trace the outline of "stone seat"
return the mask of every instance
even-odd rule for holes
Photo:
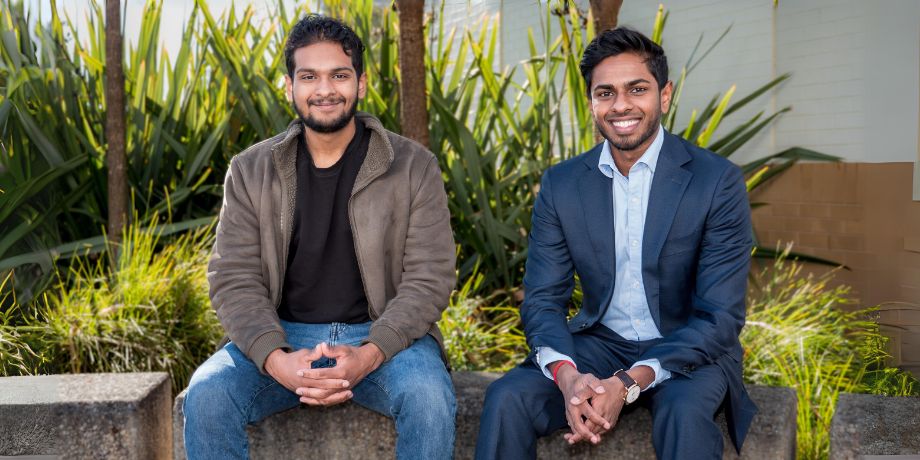
[[[830,430],[830,460],[851,460],[883,458],[898,459],[920,459],[920,397],[894,397],[875,395],[842,393],[838,399]]]
[[[256,459],[298,458],[347,459],[394,459],[395,431],[390,419],[351,403],[325,408],[303,406],[274,415],[249,428],[251,458]],[[747,386],[760,411],[753,422],[740,457],[746,459],[794,459],[796,439],[796,397],[793,389],[782,387]],[[619,421],[615,430],[605,436],[601,444],[594,446],[582,444],[570,448],[562,438],[562,432],[540,439],[537,456],[542,459],[577,458],[655,458],[651,442],[651,417],[648,409],[637,407]],[[454,455],[458,459],[473,458],[484,396],[487,386],[501,374],[474,372],[454,372],[452,376],[457,395],[457,438]],[[173,412],[174,434],[176,460],[184,459],[182,403],[185,395],[184,391],[176,399]],[[726,444],[725,458],[738,458],[725,431],[724,415],[719,414]]]
[[[116,374],[81,374],[11,377],[0,377],[0,457],[24,456],[28,458],[93,459],[169,459],[173,455],[170,419],[171,388],[168,373],[120,373]]]

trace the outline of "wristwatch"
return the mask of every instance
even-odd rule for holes
[[[635,380],[628,375],[622,368],[613,374],[615,376],[619,378],[623,383],[626,389],[626,393],[624,397],[625,404],[630,404],[637,400],[640,393],[641,389]]]

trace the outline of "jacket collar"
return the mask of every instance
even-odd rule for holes
[[[371,136],[366,157],[356,177],[353,193],[359,190],[388,169],[394,158],[394,152],[387,133],[382,124],[376,117],[364,112],[357,112],[356,117],[356,122],[362,122],[369,131]],[[272,156],[280,175],[287,180],[292,179],[296,171],[297,137],[303,135],[303,125],[299,119],[295,119],[290,123],[278,142],[271,146]]]

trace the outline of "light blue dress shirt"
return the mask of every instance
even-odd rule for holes
[[[600,172],[612,179],[615,253],[615,285],[612,297],[604,315],[601,319],[602,324],[628,340],[643,341],[662,337],[650,313],[642,277],[642,249],[645,219],[652,181],[663,141],[664,131],[660,124],[655,140],[629,171],[628,176],[622,175],[616,167],[610,149],[609,142],[605,141],[598,165]],[[548,347],[540,347],[537,351],[537,360],[546,377],[553,379],[546,365],[559,360],[575,361],[570,358]],[[652,368],[656,378],[646,389],[651,388],[671,377],[671,373],[661,367],[657,358],[636,362],[632,367],[644,365]]]

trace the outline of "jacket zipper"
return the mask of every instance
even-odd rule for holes
[[[367,280],[360,250],[360,240],[355,222],[353,201],[356,195],[363,191],[372,182],[389,169],[389,163],[386,169],[371,177],[367,180],[358,188],[353,189],[348,201],[349,224],[352,232],[353,245],[358,266],[362,281],[362,285],[368,304],[368,314],[373,322],[379,317],[374,307],[372,298],[369,294],[367,287]],[[386,136],[386,134],[381,134],[370,128],[368,135],[372,136],[376,135],[381,136]]]
[[[368,313],[372,321],[376,320],[378,316],[372,303],[373,301],[367,290],[367,284],[364,265],[359,248],[360,244],[354,217],[353,198],[367,186],[367,184],[358,189],[353,191],[348,201],[349,223],[351,228],[355,254],[359,270],[362,280],[362,285],[368,304]]]
[[[282,206],[280,214],[279,226],[282,232],[282,257],[280,263],[281,268],[280,272],[279,287],[279,293],[283,286],[286,275],[290,236],[292,232],[285,227],[285,214],[288,214],[287,219],[288,226],[292,228],[294,209],[294,204],[287,203],[288,206]],[[272,151],[272,158],[281,188],[281,195],[282,205],[286,201],[290,201],[288,190],[291,185],[285,182],[285,178],[279,165],[276,161],[274,148]],[[277,310],[280,305],[282,295],[278,295],[277,299],[274,303],[274,308]]]

